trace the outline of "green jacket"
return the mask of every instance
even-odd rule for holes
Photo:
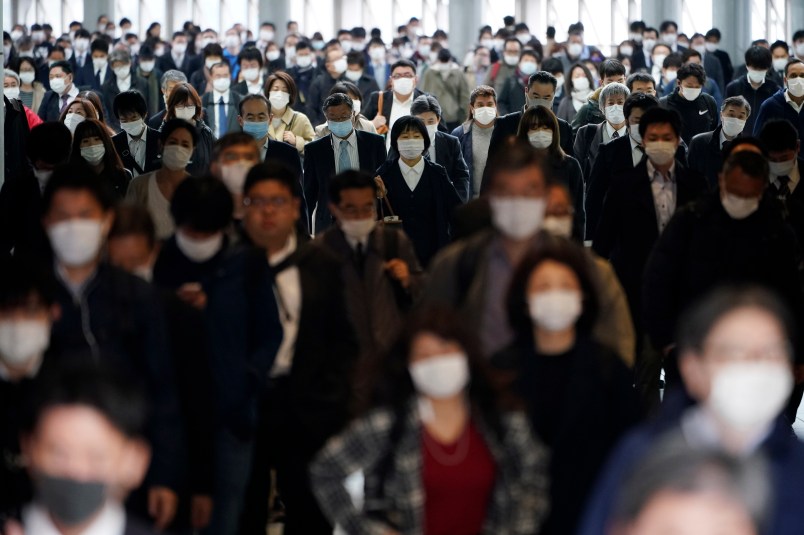
[[[605,119],[604,113],[599,109],[599,97],[603,87],[599,88],[589,96],[587,102],[578,111],[571,124],[574,135],[583,126],[589,124],[601,124]]]

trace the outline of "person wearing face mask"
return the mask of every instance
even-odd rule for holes
[[[333,223],[333,214],[329,211],[328,196],[329,183],[334,175],[350,170],[361,170],[372,174],[385,163],[386,157],[384,142],[380,136],[355,129],[353,119],[353,106],[352,99],[344,93],[334,93],[326,99],[322,108],[330,132],[328,136],[316,140],[308,144],[305,151],[303,184],[304,196],[307,202],[307,220],[309,227],[316,235],[328,229]]]
[[[181,71],[173,70],[164,73],[159,80],[160,84],[160,90],[159,103],[160,111],[150,116],[148,120],[148,126],[156,130],[160,130],[162,125],[165,121],[165,117],[167,113],[167,104],[173,89],[181,83],[187,83],[188,79]]]
[[[332,86],[340,80],[350,80],[345,75],[349,67],[346,53],[339,49],[335,48],[331,48],[326,52],[324,60],[324,70],[319,76],[315,78],[311,84],[309,92],[309,105],[314,113],[310,118],[311,122],[319,124],[325,120],[320,110],[322,105]]]
[[[346,81],[357,86],[361,96],[361,100],[369,98],[372,93],[379,91],[379,87],[375,79],[366,68],[366,63],[365,54],[360,51],[354,50],[346,55],[347,63],[347,69],[338,83]]]
[[[407,115],[397,120],[391,132],[391,157],[375,172],[384,185],[380,188],[386,203],[382,204],[383,216],[397,215],[405,232],[413,243],[421,265],[427,267],[437,252],[451,241],[452,231],[452,211],[462,203],[461,197],[444,167],[423,156],[429,151],[431,141],[427,128],[421,119]]]
[[[316,64],[316,51],[309,41],[304,40],[300,40],[296,46],[296,61],[294,66],[287,70],[296,83],[298,91],[298,97],[294,105],[294,109],[304,114],[309,118],[312,114],[311,105],[308,98],[311,85],[313,80],[318,74],[318,70]]]
[[[194,72],[202,67],[200,56],[195,55],[188,50],[188,35],[183,31],[175,31],[172,36],[169,53],[164,54],[157,59],[157,66],[163,73],[172,70],[179,70],[189,79]]]
[[[681,120],[675,111],[654,106],[643,113],[639,123],[639,131],[647,158],[631,170],[615,178],[606,193],[593,242],[593,248],[597,254],[610,260],[626,293],[639,340],[644,332],[644,314],[642,310],[645,266],[652,249],[669,224],[674,213],[697,198],[707,189],[704,177],[689,169],[675,158],[680,140]]]
[[[264,63],[262,53],[255,47],[249,46],[242,49],[238,56],[238,63],[240,70],[242,81],[232,86],[232,90],[243,96],[250,94],[258,94],[262,93],[264,82],[264,76],[262,71]]]
[[[555,113],[559,119],[571,123],[582,106],[586,104],[588,96],[593,92],[594,79],[591,73],[583,63],[576,63],[571,66],[563,82],[563,96]]]
[[[605,107],[600,105],[600,95],[604,88],[612,83],[626,84],[625,66],[617,60],[604,60],[599,65],[598,70],[600,77],[600,87],[594,90],[587,98],[587,102],[580,107],[571,124],[573,133],[576,134],[580,128],[588,124],[597,125],[606,121],[605,111]]]
[[[88,81],[91,90],[99,92],[101,91],[107,79],[111,76],[112,72],[108,60],[110,47],[109,42],[101,38],[97,38],[91,42],[90,49],[91,65],[92,73]]]
[[[504,40],[500,58],[492,64],[487,75],[482,84],[493,87],[498,94],[502,91],[503,86],[517,68],[522,50],[522,46],[518,39],[510,36]]]
[[[155,171],[141,175],[131,181],[126,195],[127,201],[146,206],[149,210],[156,226],[158,239],[165,240],[176,231],[170,215],[170,203],[178,186],[190,175],[187,170],[188,164],[198,139],[196,130],[185,121],[177,118],[166,122],[160,134],[160,144],[162,151],[162,166]]]
[[[205,528],[210,520],[213,504],[214,436],[216,423],[208,416],[216,410],[210,393],[213,388],[210,354],[202,313],[180,299],[173,289],[158,287],[157,293],[166,318],[170,341],[170,352],[176,371],[177,388],[181,406],[183,429],[192,447],[187,450],[185,465],[188,476],[182,481],[177,517],[169,528],[174,531]],[[115,210],[115,218],[108,239],[108,256],[110,264],[150,282],[153,278],[154,263],[159,253],[154,224],[146,208],[135,205],[119,205]]]
[[[204,112],[201,99],[193,87],[187,83],[179,83],[171,90],[170,97],[167,102],[167,108],[164,118],[168,121],[175,118],[181,119],[191,124],[196,133],[192,147],[192,154],[186,169],[192,176],[200,176],[208,172],[212,149],[215,141],[215,135],[202,119]],[[166,122],[161,125],[160,132],[164,132]]]
[[[18,108],[25,117],[25,124],[27,124],[29,130],[43,122],[33,110],[25,106],[20,97],[20,79],[16,72],[9,70],[4,71],[3,93],[5,98],[8,102],[8,106]]]
[[[164,106],[164,102],[160,89],[160,83],[163,73],[156,68],[156,58],[154,55],[153,49],[150,45],[146,44],[141,47],[137,60],[137,65],[135,71],[136,75],[144,84],[144,90],[143,95],[146,101],[148,114],[146,118],[146,123],[149,117],[153,116],[159,112]]]
[[[460,144],[461,152],[468,167],[470,192],[469,200],[477,199],[480,195],[482,180],[488,158],[491,140],[498,116],[496,93],[492,87],[481,85],[473,90],[469,98],[469,119],[463,124],[455,128],[452,132],[452,136],[457,137]]]
[[[752,106],[742,95],[728,97],[721,106],[721,124],[712,131],[696,135],[692,139],[690,143],[688,160],[691,169],[706,177],[710,188],[717,188],[718,175],[723,163],[723,148],[725,144],[733,141],[750,130],[747,125],[751,117]]]
[[[76,74],[75,78],[77,85],[82,86],[91,85],[94,74],[90,49],[91,35],[88,30],[81,28],[73,33],[73,44],[74,52],[73,57],[68,60],[71,64]]]
[[[632,387],[632,374],[614,351],[596,341],[592,333],[598,312],[597,293],[592,273],[591,260],[582,247],[562,238],[545,235],[538,245],[526,254],[514,271],[506,300],[509,321],[514,333],[514,340],[491,358],[492,367],[511,374],[511,387],[523,399],[534,432],[550,449],[550,512],[539,532],[548,535],[574,533],[585,503],[610,452],[627,429],[637,421],[639,414],[636,396]],[[583,430],[576,425],[577,412],[591,411]]]
[[[696,32],[691,38],[690,45],[687,50],[681,52],[685,57],[685,61],[688,61],[687,51],[695,51],[700,57],[700,62],[703,66],[709,81],[716,86],[720,93],[723,94],[727,83],[731,80],[725,80],[723,69],[720,60],[708,51],[704,35]]]
[[[539,71],[538,64],[540,59],[537,53],[533,50],[527,49],[522,52],[517,68],[504,83],[499,93],[498,106],[501,114],[509,114],[523,109],[527,102],[526,95],[530,77]]]
[[[355,129],[376,134],[376,130],[372,122],[361,113],[362,109],[362,95],[356,85],[348,81],[340,81],[331,88],[330,92],[330,96],[336,93],[344,93],[352,99],[353,109],[353,124]],[[327,122],[315,127],[316,140],[329,135],[330,131]]]
[[[746,75],[730,82],[727,87],[725,93],[727,97],[739,95],[745,98],[753,110],[759,110],[764,102],[779,90],[779,86],[770,75],[773,66],[771,53],[764,47],[755,46],[748,49],[745,54],[746,65],[748,69]],[[749,116],[744,129],[748,134],[754,131],[755,116]]]
[[[71,134],[64,124],[57,122],[48,122],[40,125],[33,129],[28,137],[24,152],[20,155],[32,164],[13,173],[7,173],[0,192],[0,259],[13,251],[18,255],[29,255],[35,258],[45,254],[47,249],[47,239],[41,229],[40,221],[42,214],[42,193],[55,168],[69,159],[72,140]],[[7,137],[6,144],[11,141]]]
[[[202,63],[196,71],[189,78],[190,82],[199,94],[202,95],[213,90],[213,86],[211,72],[213,66],[220,63],[226,63],[228,66],[228,61],[224,60],[223,49],[219,44],[213,42],[207,45],[203,48],[201,53]]]
[[[639,130],[639,124],[642,116],[647,110],[659,106],[659,101],[652,95],[641,93],[632,93],[623,103],[623,112],[628,128],[628,135],[600,145],[591,172],[586,178],[585,206],[587,222],[585,240],[594,240],[604,199],[612,183],[618,180],[620,176],[633,170],[646,158]],[[686,158],[685,147],[680,145],[676,156],[683,162]],[[647,78],[653,82],[649,75],[643,74]]]
[[[228,132],[239,130],[238,117],[239,104],[242,96],[231,89],[232,75],[230,66],[228,62],[220,62],[210,67],[212,90],[204,94],[201,99],[204,110],[204,121],[218,139]]]
[[[670,384],[673,370],[672,361],[675,327],[683,309],[701,294],[715,287],[725,279],[735,283],[765,285],[784,297],[800,324],[802,297],[796,269],[798,256],[794,231],[782,216],[778,201],[765,194],[769,172],[768,162],[762,154],[747,150],[731,152],[725,161],[719,179],[719,189],[702,196],[699,200],[678,212],[658,241],[644,272],[645,321],[653,346],[665,356],[670,355],[669,365],[665,366]]]
[[[315,133],[309,118],[304,114],[293,109],[298,97],[298,92],[293,78],[287,73],[280,71],[269,76],[266,82],[265,94],[271,104],[272,119],[269,124],[269,138],[284,142],[296,149],[301,156],[305,154],[305,145],[314,139]]]
[[[11,66],[15,65],[19,58],[18,55],[17,50],[14,44],[14,41],[9,33],[3,30],[3,44],[4,62],[3,67],[8,68]]]
[[[524,413],[503,402],[503,394],[493,387],[479,365],[482,359],[461,318],[445,307],[428,307],[411,318],[386,359],[369,378],[373,381],[365,399],[361,399],[359,416],[315,457],[310,471],[315,495],[328,518],[353,534],[373,529],[383,533],[478,533],[485,532],[521,534],[539,532],[548,508],[547,454],[540,440],[531,438]],[[365,509],[355,507],[343,482],[356,466],[365,475]]]
[[[695,296],[691,306],[679,320],[678,340],[678,358],[682,383],[667,395],[657,418],[631,431],[612,456],[586,512],[581,535],[603,535],[614,514],[614,500],[624,477],[667,440],[698,452],[718,450],[739,459],[764,458],[772,475],[770,482],[775,496],[764,533],[774,535],[795,532],[802,521],[801,512],[795,505],[804,491],[798,474],[804,461],[804,448],[791,432],[790,420],[781,415],[794,384],[792,338],[798,330],[796,320],[786,303],[766,288],[754,286],[727,286]]]
[[[423,92],[430,95],[437,95],[441,106],[441,115],[448,131],[451,131],[463,122],[466,117],[465,104],[469,99],[470,90],[462,69],[457,63],[453,61],[451,53],[448,49],[441,49],[438,53],[438,58],[424,74],[421,87]]]
[[[86,119],[76,126],[73,138],[70,163],[78,165],[86,165],[103,182],[104,186],[109,188],[117,200],[121,200],[125,195],[132,177],[131,173],[124,168],[106,128],[101,122],[95,119]]]
[[[105,240],[113,220],[112,197],[107,187],[84,165],[69,164],[56,169],[43,194],[44,214],[42,221],[53,252],[53,273],[57,280],[56,297],[61,310],[60,318],[53,323],[49,353],[52,363],[63,362],[78,354],[91,354],[95,364],[107,364],[130,374],[133,380],[142,382],[150,393],[149,402],[161,408],[151,414],[148,427],[154,455],[150,478],[131,499],[131,510],[151,512],[157,529],[164,529],[175,515],[177,468],[181,453],[180,418],[163,314],[153,289],[145,282],[101,261]]]
[[[109,57],[109,64],[112,71],[112,75],[108,76],[101,90],[101,96],[105,110],[113,110],[114,101],[116,96],[124,91],[135,90],[144,95],[149,91],[145,81],[140,78],[133,70],[131,57],[127,51],[119,50],[115,50]],[[120,131],[120,124],[116,115],[110,113],[108,117],[108,124],[114,131]]]
[[[43,101],[46,90],[42,82],[37,80],[36,62],[31,58],[20,57],[14,65],[15,69],[19,76],[19,95],[18,97],[27,108],[31,109],[34,113],[38,113],[42,101]]]
[[[758,135],[765,123],[772,119],[786,119],[798,130],[799,139],[804,138],[804,114],[802,110],[804,106],[804,62],[794,58],[789,60],[785,68],[784,86],[772,96],[765,101],[760,108],[753,130],[754,136]],[[798,155],[802,155],[801,148]]]
[[[451,305],[460,311],[471,330],[479,334],[483,355],[490,356],[513,341],[513,334],[506,320],[505,296],[514,268],[529,248],[539,241],[546,201],[546,180],[548,169],[545,157],[534,150],[531,145],[520,140],[513,139],[507,142],[504,150],[491,155],[486,170],[488,193],[466,206],[477,205],[474,224],[478,229],[442,251],[433,261],[423,299],[428,302],[441,302]]]
[[[442,166],[446,171],[447,175],[464,203],[469,199],[471,187],[468,167],[463,157],[459,141],[456,137],[438,130],[442,120],[442,110],[438,100],[430,94],[426,94],[415,99],[411,107],[411,115],[422,120],[426,126],[430,139],[430,147],[426,156],[429,160]],[[395,157],[394,153],[390,153],[390,158]]]
[[[140,92],[131,90],[118,94],[114,99],[112,109],[121,126],[122,131],[111,138],[116,151],[120,157],[124,166],[134,177],[154,171],[160,166],[159,155],[159,132],[147,126],[145,122],[147,118],[147,106],[145,100]]]
[[[790,58],[790,47],[784,40],[778,40],[771,44],[770,49],[772,57],[772,70],[767,74],[776,81],[778,86],[783,86],[784,84],[783,80],[785,67]]]
[[[702,133],[712,131],[719,123],[716,103],[713,97],[701,91],[707,79],[703,67],[696,63],[687,63],[677,70],[677,86],[671,94],[660,98],[661,106],[677,111],[682,119],[682,126],[681,137],[685,143],[689,144],[693,136]]]
[[[397,120],[402,117],[410,115],[410,109],[413,101],[424,93],[416,87],[418,81],[416,73],[416,66],[412,61],[403,59],[398,61],[391,66],[390,89],[373,93],[369,99],[364,109],[364,115],[371,119],[378,133],[386,136],[386,150],[390,149],[391,138],[388,134]]]
[[[424,276],[411,243],[402,230],[392,226],[377,225],[378,216],[376,208],[377,186],[371,174],[353,169],[334,176],[329,185],[329,209],[337,223],[318,236],[316,240],[341,260],[347,308],[361,348],[361,360],[365,362],[387,352],[401,330],[403,319],[423,288]]]
[[[724,81],[727,83],[734,78],[734,68],[729,53],[720,47],[720,43],[722,38],[722,34],[718,28],[713,28],[705,33],[705,45],[706,51],[716,57],[720,62],[724,77]]]
[[[39,108],[38,113],[39,117],[44,121],[57,121],[64,108],[65,110],[80,92],[73,82],[73,73],[72,68],[68,62],[60,61],[50,66],[49,73],[51,89],[45,93]]]
[[[371,76],[373,76],[377,84],[378,88],[384,88],[390,76],[390,64],[388,61],[388,54],[385,44],[381,38],[372,38],[368,45],[368,54],[369,60],[368,71]]]
[[[620,138],[628,137],[628,126],[624,112],[624,104],[630,93],[629,89],[624,84],[615,82],[605,86],[600,93],[598,100],[599,109],[606,119],[600,124],[588,124],[579,128],[576,134],[573,153],[581,165],[583,172],[583,176],[590,177],[598,154],[600,146],[607,144]]]

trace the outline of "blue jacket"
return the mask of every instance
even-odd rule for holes
[[[758,115],[754,124],[753,135],[758,136],[762,128],[767,121],[773,119],[785,119],[789,121],[797,128],[799,139],[804,139],[804,115],[795,111],[791,105],[786,102],[784,93],[786,88],[781,88],[773,95],[762,103]],[[803,153],[799,149],[799,157]]]
[[[677,429],[682,413],[695,403],[686,394],[675,392],[666,397],[662,410],[658,418],[635,429],[622,440],[609,459],[607,467],[603,470],[587,507],[578,535],[604,535],[612,514],[621,485],[641,459],[651,452],[660,438],[670,431]],[[792,535],[801,533],[801,527],[804,523],[804,510],[800,505],[804,499],[804,480],[800,477],[804,470],[804,446],[793,434],[789,424],[783,417],[779,417],[770,434],[760,446],[770,465],[772,483],[776,500],[767,535]]]

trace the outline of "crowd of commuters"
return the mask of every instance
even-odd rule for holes
[[[326,534],[527,535],[701,533],[794,535],[804,526],[804,446],[791,431],[804,390],[804,349],[796,338],[804,325],[804,158],[804,29],[786,41],[745,43],[744,65],[720,49],[721,31],[684,35],[674,21],[630,23],[629,39],[605,51],[584,41],[583,23],[572,24],[563,43],[549,27],[543,40],[509,16],[501,28],[482,27],[471,50],[451,50],[444,30],[426,35],[415,17],[390,37],[360,27],[340,31],[330,40],[288,21],[282,41],[269,21],[253,32],[238,24],[220,34],[189,22],[169,35],[155,22],[143,34],[103,16],[95,30],[74,21],[63,34],[41,23],[4,32],[5,167],[0,195],[0,532],[14,535],[260,534],[280,522],[286,535]]]

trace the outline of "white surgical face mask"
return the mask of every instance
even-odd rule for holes
[[[512,67],[517,65],[519,61],[519,56],[517,55],[509,55],[507,54],[503,56],[504,63]]]
[[[50,243],[58,260],[63,264],[70,267],[78,267],[86,265],[97,257],[101,247],[104,233],[102,221],[93,219],[72,219],[54,224],[47,229]]]
[[[526,96],[526,100],[528,108],[533,108],[538,106],[542,106],[548,109],[552,109],[553,99],[533,98]]]
[[[789,367],[781,363],[761,362],[736,362],[725,365],[717,371],[712,381],[711,391],[706,405],[723,423],[738,431],[747,432],[756,432],[771,424],[784,408],[793,387],[793,378]]]
[[[800,57],[804,57],[804,42],[801,42],[796,45],[795,44],[796,55]]]
[[[253,82],[257,81],[260,75],[260,69],[256,68],[243,69],[243,76],[247,82]]]
[[[129,135],[133,137],[140,135],[145,125],[143,119],[136,119],[138,120],[127,122],[120,122],[121,129]]]
[[[175,114],[177,118],[182,119],[186,121],[190,121],[194,118],[196,111],[196,106],[189,106],[182,109],[178,108],[175,109]]]
[[[231,85],[231,81],[228,77],[226,78],[218,78],[213,80],[213,87],[217,92],[222,93],[228,91]]]
[[[412,93],[414,88],[414,82],[412,78],[401,78],[393,80],[393,90],[397,93],[404,95],[408,95]]]
[[[804,95],[804,78],[796,78],[788,79],[788,90],[792,96],[798,98]]]
[[[491,196],[490,201],[492,220],[496,228],[507,237],[516,240],[524,240],[536,234],[540,229],[543,223],[546,206],[545,198],[508,197]]]
[[[35,79],[35,73],[32,71],[24,71],[19,74],[21,82],[25,84],[32,84]],[[51,86],[52,88],[52,83]]]
[[[84,147],[80,148],[81,155],[88,163],[92,165],[96,165],[101,162],[105,154],[105,148],[103,144],[97,144]]]
[[[273,110],[282,110],[286,108],[289,102],[290,96],[288,92],[282,91],[269,91],[269,100],[271,104]]]
[[[145,73],[149,73],[152,72],[155,66],[155,61],[151,60],[152,61],[143,61],[139,64],[141,71]]]
[[[360,100],[353,99],[352,104],[353,102],[353,111],[355,116],[359,115],[361,111],[362,103]]]
[[[0,360],[12,366],[22,366],[28,364],[34,359],[40,357],[49,346],[50,332],[50,325],[47,321],[31,320],[0,320]]]
[[[538,71],[538,66],[536,62],[532,61],[524,61],[519,64],[519,69],[521,73],[529,76],[533,74]]]
[[[189,162],[192,155],[192,149],[176,145],[169,145],[164,148],[162,159],[163,163],[167,169],[175,171],[185,169]]]
[[[64,78],[54,78],[50,80],[50,86],[53,91],[60,96],[62,96],[66,90],[66,84]]]
[[[585,77],[575,78],[572,81],[573,88],[577,91],[588,91],[590,87],[590,83],[588,78],[584,76]]]
[[[692,49],[698,52],[702,57],[705,55],[706,51],[706,46],[704,45],[697,45],[692,47]]]
[[[6,97],[10,99],[18,99],[19,97],[20,91],[19,87],[8,87],[3,90]]]
[[[671,142],[661,141],[645,142],[644,145],[645,152],[648,158],[656,165],[662,166],[671,162],[675,156],[677,148],[675,144]]]
[[[304,56],[297,56],[296,59],[296,65],[301,68],[305,68],[309,67],[312,63],[312,59],[313,59],[311,55],[306,55]]]
[[[605,107],[605,116],[609,123],[615,125],[622,124],[625,120],[623,109],[624,109],[622,105],[612,105]]]
[[[104,69],[105,69],[109,61],[105,58],[93,58],[93,67],[96,73],[97,72]]]
[[[621,46],[620,49],[620,53],[625,56],[629,56],[630,57],[633,53],[633,47],[629,46]]]
[[[769,162],[769,166],[771,174],[778,176],[789,176],[795,167],[796,161],[795,157],[793,159],[785,161],[779,162]]]
[[[187,44],[185,43],[176,43],[172,45],[172,51],[179,55],[183,54],[186,52],[187,48]]]
[[[412,380],[417,392],[425,396],[438,399],[449,398],[462,392],[469,382],[469,370],[467,356],[463,353],[457,352],[432,357],[410,364],[409,371]]]
[[[702,91],[702,88],[696,88],[682,87],[682,95],[685,99],[689,101],[693,101],[697,99],[700,95]]]
[[[643,42],[643,50],[647,53],[651,53],[656,43],[656,39],[644,39]]]
[[[719,48],[718,44],[713,42],[706,42],[705,44],[705,48],[708,52],[712,53],[716,52]]]
[[[270,62],[275,61],[279,58],[281,54],[279,50],[271,50],[266,53],[266,57]]]
[[[426,125],[426,128],[432,144],[432,141],[435,139],[436,133],[438,130],[438,126],[437,124],[434,124],[430,125]]]
[[[629,133],[631,137],[636,143],[641,145],[642,143],[642,139],[641,135],[639,131],[639,126],[640,125],[636,124],[634,125],[630,125],[629,128]]]
[[[413,138],[415,139],[399,139],[397,142],[398,151],[401,157],[412,160],[423,154],[424,148],[424,139]]]
[[[528,138],[530,143],[534,148],[539,149],[543,149],[548,148],[552,144],[553,138],[553,131],[541,129],[536,131],[528,133]]]
[[[127,79],[130,75],[130,69],[131,69],[130,65],[126,65],[128,66],[119,67],[112,69],[117,79]]]
[[[582,299],[580,291],[565,289],[555,289],[543,291],[530,295],[528,299],[529,310],[531,319],[537,326],[549,331],[562,331],[573,326],[582,313]]]
[[[215,65],[222,62],[221,61],[220,59],[215,58],[209,59],[209,58],[205,60],[205,66],[209,71]]]
[[[177,247],[188,258],[194,262],[199,263],[205,262],[211,259],[222,249],[223,243],[223,233],[219,232],[208,238],[202,239],[195,239],[188,236],[182,231],[178,230],[175,235]]]
[[[572,236],[573,222],[573,216],[547,216],[544,220],[542,228],[547,232],[553,235],[565,238],[569,238]]]
[[[580,43],[570,43],[567,48],[568,48],[568,54],[572,57],[576,57],[580,56],[583,50],[583,45]]]
[[[332,63],[333,69],[337,75],[340,75],[347,71],[348,65],[346,58],[342,57]]]
[[[721,196],[722,206],[731,218],[739,220],[744,219],[756,212],[759,206],[760,198],[746,198],[735,195],[725,191]]]
[[[221,166],[221,170],[222,180],[227,187],[231,194],[235,195],[242,194],[245,181],[247,175],[254,163],[241,160],[233,163],[228,163]]]
[[[267,42],[272,41],[274,37],[274,31],[270,30],[260,30],[259,34],[262,41],[266,41]]]
[[[362,77],[363,73],[363,71],[355,71],[347,70],[344,74],[345,77],[349,80],[353,82],[357,82]]]
[[[767,71],[765,70],[761,70],[747,69],[747,77],[750,82],[756,84],[760,84],[764,82]]]
[[[495,120],[497,111],[495,107],[480,107],[474,109],[473,114],[474,119],[479,123],[484,126],[488,125]]]
[[[747,121],[737,118],[731,117],[722,117],[722,127],[724,134],[730,137],[734,137],[742,132]]]
[[[784,71],[788,61],[788,58],[775,58],[777,59],[773,59],[773,69],[777,71]]]
[[[373,218],[366,218],[368,219],[348,220],[339,220],[339,226],[346,236],[354,240],[362,242],[366,241],[369,236],[376,226],[376,220]]]

